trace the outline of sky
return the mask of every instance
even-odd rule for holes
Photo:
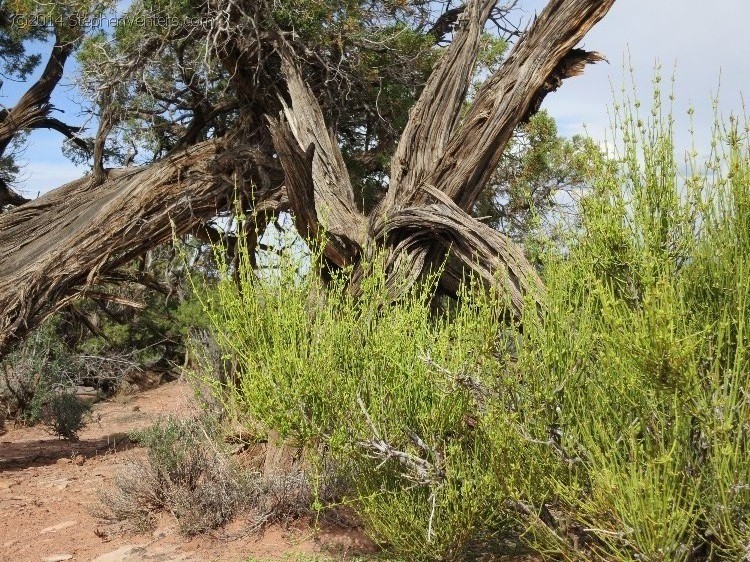
[[[609,109],[625,82],[624,62],[633,67],[633,80],[639,97],[646,103],[651,96],[655,64],[660,64],[665,78],[675,77],[675,114],[677,121],[677,145],[686,149],[689,145],[687,110],[691,105],[695,107],[696,146],[708,145],[708,137],[714,118],[711,100],[718,94],[722,113],[742,113],[742,92],[750,96],[750,35],[747,26],[750,16],[750,0],[715,0],[709,3],[697,0],[617,0],[609,13],[587,36],[581,46],[599,52],[608,58],[609,62],[588,67],[583,76],[567,80],[559,91],[547,97],[543,106],[557,119],[560,132],[565,136],[585,132],[601,142],[609,129]],[[62,155],[60,134],[38,130],[31,135],[20,161],[23,165],[21,190],[25,195],[33,197],[81,176],[85,168],[75,166]],[[70,65],[60,86],[53,96],[53,104],[65,113],[55,115],[72,124],[81,124],[86,120],[77,110],[74,65]],[[0,103],[9,106],[17,100],[25,86],[7,81],[0,92]],[[520,5],[527,20],[547,3],[543,0],[521,0]],[[48,55],[49,46],[42,45],[37,48]]]
[[[687,112],[692,105],[695,109],[694,124],[697,148],[707,144],[714,119],[712,100],[718,93],[720,110],[726,117],[730,112],[743,113],[742,93],[750,97],[750,35],[747,25],[750,20],[750,0],[617,0],[608,14],[586,37],[581,46],[604,55],[610,62],[587,67],[584,75],[566,81],[557,93],[549,95],[543,106],[556,118],[561,134],[569,135],[585,131],[600,141],[610,129],[610,109],[616,96],[620,98],[623,84],[630,88],[631,80],[629,67],[633,68],[633,79],[639,99],[646,105],[650,102],[656,65],[660,66],[665,83],[675,77],[675,114],[677,125],[677,147],[688,148],[690,139]],[[528,13],[541,9],[546,2],[542,0],[521,1]]]

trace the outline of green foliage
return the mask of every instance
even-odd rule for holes
[[[746,398],[750,309],[750,133],[747,122],[734,119],[716,130],[712,153],[705,163],[689,152],[685,167],[675,162],[672,126],[657,95],[651,115],[638,116],[639,106],[618,108],[619,142],[608,149],[613,158],[587,161],[589,193],[582,201],[579,219],[554,248],[541,254],[549,292],[541,323],[532,306],[522,331],[502,326],[503,299],[466,290],[457,303],[436,310],[430,283],[391,303],[376,259],[358,298],[351,297],[346,272],[324,286],[312,276],[299,275],[295,255],[283,257],[271,274],[258,275],[242,260],[239,290],[223,267],[224,280],[201,298],[223,355],[237,365],[233,382],[206,377],[231,414],[259,433],[278,431],[285,440],[304,449],[312,466],[326,458],[353,483],[344,501],[354,506],[372,537],[391,555],[411,560],[473,559],[489,551],[507,554],[526,548],[550,557],[574,560],[676,560],[741,559],[750,543],[747,521],[750,510],[750,406]]]
[[[190,296],[189,271],[177,257],[178,250],[176,246],[168,244],[152,250],[143,258],[130,263],[120,269],[117,274],[125,281],[116,285],[102,286],[91,299],[83,299],[78,305],[78,310],[87,316],[97,329],[93,335],[89,328],[76,322],[76,317],[64,316],[66,323],[63,331],[68,344],[75,352],[88,356],[126,357],[133,365],[169,367],[170,362],[181,361],[184,351],[184,340],[190,329],[199,329],[201,322]]]
[[[518,548],[523,525],[514,507],[518,487],[532,495],[541,474],[557,470],[554,454],[542,447],[525,447],[526,439],[516,428],[520,414],[507,415],[525,389],[511,371],[509,355],[498,347],[497,325],[504,308],[493,297],[465,295],[460,305],[451,305],[447,314],[435,314],[430,297],[431,285],[416,290],[392,307],[378,260],[357,299],[348,292],[346,274],[333,280],[324,288],[314,276],[299,276],[293,255],[285,257],[274,275],[259,277],[247,266],[241,268],[242,283],[239,292],[230,277],[205,294],[205,309],[222,350],[237,363],[233,386],[210,376],[204,377],[234,416],[245,420],[255,433],[275,432],[308,452],[307,462],[315,467],[331,460],[353,485],[349,497],[375,540],[408,559],[431,560],[461,557],[480,549]],[[327,452],[321,457],[321,442]]]
[[[474,214],[483,217],[495,228],[524,243],[531,258],[538,262],[546,251],[563,243],[561,239],[570,226],[571,218],[575,219],[578,202],[590,189],[589,179],[605,160],[601,150],[590,138],[578,135],[568,139],[559,135],[555,121],[544,110],[533,116],[527,124],[521,126],[505,151],[496,171],[475,205]]]
[[[41,421],[52,433],[68,440],[77,441],[79,431],[84,428],[87,422],[86,417],[91,408],[91,403],[78,397],[74,393],[65,392],[65,393],[53,395],[43,407]]]
[[[482,36],[482,41],[476,64],[475,74],[488,74],[496,72],[500,67],[510,44],[505,40],[485,32]]]
[[[43,406],[54,394],[70,390],[79,368],[74,359],[57,334],[55,322],[50,322],[36,331],[0,362],[0,404],[5,412],[10,417],[26,423],[35,423],[40,420]]]
[[[38,423],[44,405],[57,394],[70,391],[77,386],[93,387],[104,395],[116,392],[124,380],[137,371],[156,370],[168,378],[184,360],[185,342],[189,336],[205,327],[207,321],[202,316],[199,302],[191,298],[187,271],[176,257],[177,251],[172,245],[153,249],[144,259],[123,266],[112,276],[121,282],[89,287],[90,295],[59,311],[0,361],[0,405],[6,416],[25,423]],[[202,249],[190,248],[192,264],[196,270],[205,265],[198,257]]]
[[[84,40],[78,55],[83,87],[91,101],[114,116],[116,125],[105,150],[108,162],[120,163],[135,146],[147,161],[158,158],[174,147],[186,131],[190,115],[202,119],[208,107],[243,106],[251,95],[255,111],[277,114],[279,61],[270,48],[269,37],[284,33],[300,57],[306,80],[319,98],[329,124],[336,131],[351,174],[356,200],[369,210],[383,194],[390,155],[440,50],[434,46],[435,38],[428,30],[432,15],[427,6],[402,2],[364,2],[360,0],[316,0],[237,4],[231,21],[223,21],[225,12],[188,1],[142,0],[131,2],[113,32],[92,33]],[[231,62],[216,60],[232,51],[222,43],[232,37],[245,37],[245,49],[256,40],[263,46],[253,63],[233,72]],[[225,111],[210,120],[195,140],[223,134],[249,117],[241,111]],[[246,84],[253,84],[253,93],[246,92]],[[82,158],[71,150],[71,158]]]
[[[595,193],[584,202],[582,228],[570,244],[569,252],[548,264],[549,305],[543,326],[526,331],[521,339],[519,362],[527,372],[546,373],[536,382],[549,403],[549,423],[560,430],[561,446],[582,461],[564,479],[549,480],[564,509],[581,527],[591,529],[591,552],[604,559],[681,560],[710,557],[738,559],[745,554],[749,538],[746,525],[750,504],[746,489],[750,476],[747,462],[750,410],[744,396],[748,385],[747,344],[750,246],[747,242],[750,153],[747,124],[732,119],[726,128],[716,130],[713,152],[705,164],[698,164],[694,153],[687,154],[684,176],[675,162],[671,118],[662,116],[661,97],[657,95],[650,116],[640,117],[638,104],[617,109],[621,142],[614,146],[617,166],[601,166],[594,179]]]

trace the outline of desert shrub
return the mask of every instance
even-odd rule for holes
[[[50,432],[63,438],[75,441],[78,440],[78,433],[87,423],[87,415],[91,408],[91,402],[68,392],[52,395],[42,408],[41,421]]]
[[[706,162],[689,152],[684,163],[676,161],[671,120],[656,96],[652,113],[642,118],[637,104],[617,113],[618,139],[591,178],[592,194],[582,201],[579,218],[557,250],[549,245],[542,263],[548,290],[540,319],[536,307],[528,307],[522,330],[502,324],[504,299],[469,289],[436,313],[429,281],[392,303],[376,259],[357,299],[348,292],[346,271],[324,285],[313,276],[301,274],[297,254],[283,256],[272,272],[254,271],[246,254],[236,277],[224,268],[224,280],[202,298],[223,357],[234,360],[234,380],[204,377],[229,413],[257,433],[276,433],[305,452],[309,467],[330,462],[348,485],[339,500],[353,506],[370,534],[391,555],[411,560],[472,560],[491,552],[507,555],[526,549],[559,560],[736,560],[746,556],[750,538],[750,406],[747,375],[750,310],[750,126],[737,118],[716,130]]]
[[[305,452],[313,487],[312,507],[319,509],[344,503],[354,506],[374,540],[410,560],[468,557],[478,550],[520,548],[523,521],[516,504],[519,498],[514,485],[530,495],[537,482],[545,483],[535,472],[557,470],[556,456],[549,448],[530,444],[529,437],[516,429],[521,418],[534,426],[534,412],[515,413],[520,394],[528,393],[513,371],[510,350],[502,348],[497,328],[505,306],[495,296],[466,293],[460,304],[449,304],[447,314],[436,314],[431,298],[432,285],[417,287],[393,306],[385,284],[385,275],[376,261],[358,299],[350,295],[345,274],[332,280],[323,288],[315,277],[302,275],[293,255],[272,273],[259,276],[245,269],[239,293],[231,278],[206,295],[206,312],[214,321],[214,334],[225,355],[236,359],[234,382],[223,383],[213,376],[205,376],[234,418],[246,421],[252,433],[274,433]],[[322,493],[320,477],[331,477],[331,467],[335,467],[338,494]]]
[[[747,554],[750,508],[748,450],[750,442],[747,341],[750,316],[750,143],[747,123],[733,118],[725,127],[717,127],[708,161],[698,163],[696,153],[687,153],[685,164],[676,162],[671,121],[657,96],[651,115],[639,116],[637,104],[618,113],[621,142],[613,147],[615,165],[600,169],[595,178],[595,195],[584,202],[581,226],[564,254],[548,260],[548,307],[542,324],[531,323],[518,339],[519,368],[548,404],[547,424],[555,429],[560,447],[576,460],[567,471],[545,478],[554,492],[551,499],[561,518],[584,532],[587,559],[650,560],[740,559]],[[560,556],[576,556],[561,530],[539,529],[537,546]]]
[[[105,519],[123,522],[139,530],[149,529],[154,523],[156,514],[164,510],[175,515],[182,533],[193,534],[213,529],[227,522],[253,495],[248,478],[221,447],[221,441],[215,433],[216,427],[208,418],[182,420],[167,417],[148,429],[134,433],[131,437],[146,447],[146,459],[132,459],[115,477],[114,488],[102,490],[100,515]]]
[[[54,322],[50,322],[35,330],[28,338],[9,353],[0,362],[0,403],[7,417],[29,423],[34,423],[40,420],[43,405],[55,394],[69,390],[75,385],[77,366],[73,358],[57,335]]]
[[[63,315],[58,314],[36,329],[0,361],[0,404],[6,416],[21,422],[31,424],[41,421],[44,413],[52,414],[62,408],[69,412],[72,401],[61,405],[59,395],[73,393],[77,386],[93,386],[99,391],[114,390],[131,370],[139,370],[139,365],[125,352],[100,355],[93,355],[83,350],[70,347],[67,337],[68,328]]]

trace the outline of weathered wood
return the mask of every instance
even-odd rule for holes
[[[615,0],[551,0],[515,46],[501,68],[484,83],[457,133],[452,138],[443,155],[436,161],[434,170],[424,183],[437,187],[467,211],[471,209],[495,169],[508,142],[517,126],[537,110],[545,96],[559,87],[563,79],[580,74],[586,64],[602,60],[601,55],[575,48],[593,26],[602,19],[613,5]]]
[[[489,287],[499,284],[509,297],[511,316],[520,321],[527,296],[541,305],[544,295],[544,285],[523,253],[512,241],[475,220],[468,214],[495,168],[516,127],[538,109],[545,95],[559,87],[563,79],[580,73],[585,64],[601,60],[601,56],[574,48],[592,26],[605,15],[615,0],[552,0],[510,54],[508,60],[482,87],[462,123],[458,121],[478,51],[481,31],[495,3],[491,0],[471,0],[461,15],[455,39],[442,57],[412,112],[392,160],[389,189],[384,201],[368,218],[365,254],[386,248],[387,285],[395,296],[444,262],[463,269],[443,275],[442,289],[455,292],[456,282],[470,272]],[[299,206],[343,210],[352,197],[350,184],[337,160],[338,154],[329,146],[322,146],[313,139],[330,138],[318,103],[291,63],[284,66],[293,104],[285,109],[285,116],[299,145],[290,150],[289,135],[276,133],[277,148],[288,176],[296,176],[289,184],[299,183]],[[337,231],[356,232],[360,221],[340,212]],[[299,209],[309,232],[317,232],[312,211]],[[335,170],[335,178],[317,176],[314,168]]]
[[[88,177],[70,183],[0,217],[0,353],[48,314],[85,290],[87,283],[151,248],[193,228],[213,216],[232,199],[234,186],[218,177],[212,169],[218,152],[216,142],[206,142],[151,166],[111,171],[105,183],[93,187]]]
[[[437,248],[439,256],[450,257],[444,263],[436,264],[445,267],[440,283],[447,292],[456,293],[469,274],[488,287],[495,287],[506,296],[511,316],[518,320],[522,316],[525,300],[528,296],[532,302],[543,303],[545,294],[544,286],[535,269],[529,263],[520,246],[503,234],[467,214],[443,193],[433,188],[427,188],[432,201],[423,205],[396,209],[380,223],[373,236],[379,239],[392,239],[398,241],[398,247],[394,253],[398,260],[410,255],[417,261],[415,269],[425,265],[417,260],[429,257],[429,252],[408,252],[412,249]]]
[[[456,36],[431,75],[419,99],[410,112],[410,117],[391,162],[390,187],[381,211],[386,213],[396,205],[407,203],[442,157],[458,122],[470,83],[480,46],[481,33],[497,0],[471,1],[458,19]]]
[[[341,267],[355,260],[364,242],[366,232],[365,217],[357,210],[350,178],[339,146],[326,124],[321,107],[305,82],[289,48],[283,43],[281,47],[282,67],[291,100],[291,106],[282,101],[283,116],[276,120],[270,120],[274,142],[287,178],[287,189],[297,221],[298,228],[303,236],[318,237],[320,224],[325,229],[327,240],[326,255]]]
[[[277,182],[259,174],[256,181],[243,175],[240,184],[262,186],[263,193],[254,192],[264,210],[278,209],[282,200],[291,207],[303,236],[316,237],[325,229],[328,259],[339,266],[356,264],[376,250],[387,250],[390,285],[396,293],[431,270],[445,264],[441,287],[454,293],[467,274],[507,293],[512,316],[520,320],[527,298],[544,303],[544,285],[517,245],[468,214],[496,165],[514,129],[536,111],[545,95],[558,87],[563,79],[581,72],[585,64],[602,59],[599,55],[576,49],[577,44],[611,7],[615,0],[552,0],[512,51],[506,63],[481,88],[464,119],[459,118],[479,46],[480,33],[495,1],[470,0],[461,14],[456,34],[415,106],[394,155],[388,193],[383,204],[366,218],[356,208],[351,182],[336,139],[326,125],[323,112],[284,39],[277,38],[286,88],[281,104],[258,105],[247,89],[244,111],[257,110],[251,121],[258,124],[266,114],[278,161],[284,172],[287,203]],[[234,151],[245,151],[239,160],[262,162],[268,168],[273,159],[260,135],[256,148],[231,147],[231,138],[246,138],[240,133],[217,141],[204,142],[147,167],[110,171],[101,186],[84,177],[0,217],[0,352],[46,314],[78,295],[98,276],[179,233],[192,230],[230,201],[237,184],[228,177],[239,168],[222,162],[220,143]]]

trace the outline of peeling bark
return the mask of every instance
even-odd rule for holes
[[[282,69],[287,80],[291,106],[282,100],[283,111],[278,120],[269,119],[275,146],[287,179],[287,189],[300,233],[304,236],[318,237],[320,225],[325,229],[327,238],[326,256],[339,266],[354,262],[363,245],[366,231],[364,216],[357,209],[349,176],[339,145],[326,125],[321,107],[305,82],[289,48],[283,43],[281,47]]]
[[[496,167],[505,148],[517,126],[537,110],[546,94],[557,89],[565,78],[579,75],[586,63],[604,60],[600,55],[575,49],[591,28],[605,16],[616,0],[551,0],[513,49],[508,58],[499,70],[484,83],[463,122],[425,182],[441,190],[465,210],[470,210]]]
[[[442,157],[458,122],[462,106],[465,100],[479,50],[481,33],[497,0],[475,0],[470,2],[459,18],[457,35],[437,65],[416,104],[410,113],[410,117],[392,159],[390,179],[391,183],[381,212],[386,213],[395,206],[406,204],[414,198],[424,180]]]
[[[495,3],[491,0],[471,0],[458,18],[456,37],[437,65],[413,110],[393,157],[389,188],[384,200],[367,219],[366,240],[356,242],[370,257],[376,250],[386,248],[388,286],[394,296],[445,262],[451,265],[440,281],[442,289],[455,293],[458,283],[470,272],[488,287],[499,286],[508,296],[511,317],[520,321],[527,296],[542,307],[545,293],[543,283],[519,247],[509,239],[468,215],[495,168],[516,127],[537,111],[546,94],[557,89],[564,79],[581,73],[585,64],[602,60],[602,56],[575,48],[578,43],[612,6],[615,0],[551,0],[510,54],[504,65],[485,82],[461,124],[459,118],[479,50],[481,33]],[[291,188],[297,193],[290,195],[299,220],[310,234],[317,233],[322,208],[337,210],[336,231],[359,232],[361,219],[348,211],[347,202],[352,199],[351,188],[339,165],[340,153],[328,143],[329,136],[315,97],[303,82],[288,50],[282,50],[283,66],[292,102],[276,125],[274,139]],[[355,286],[362,273],[355,270]],[[336,171],[321,176],[320,170]],[[356,255],[345,261],[356,263]]]
[[[93,185],[87,177],[70,183],[0,217],[0,353],[46,316],[86,291],[86,287],[99,276],[113,271],[119,266],[178,235],[194,230],[221,210],[229,208],[234,201],[235,185],[233,179],[222,174],[222,159],[226,157],[217,141],[207,141],[149,166],[111,170],[103,184]]]

